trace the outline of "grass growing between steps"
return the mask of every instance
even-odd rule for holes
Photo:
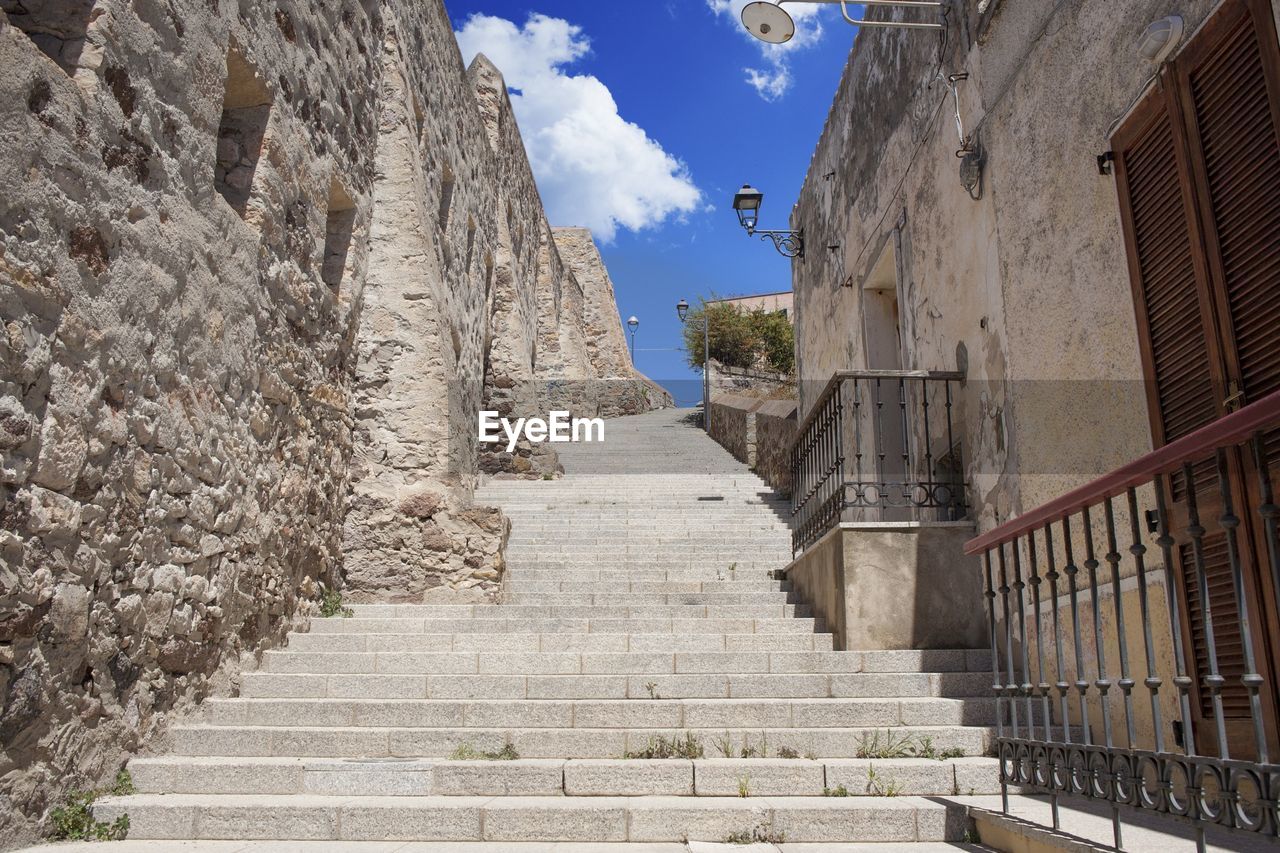
[[[732,833],[725,838],[724,843],[736,845],[746,845],[760,843],[778,845],[785,843],[786,838],[785,833],[775,830],[771,821],[758,824],[755,828]]]
[[[330,618],[339,616],[343,618],[350,618],[355,614],[351,608],[344,606],[341,591],[336,589],[328,589],[323,592],[320,607],[320,616],[326,618]]]
[[[55,807],[50,814],[50,837],[55,840],[82,841],[108,841],[125,840],[131,824],[127,815],[121,815],[110,824],[93,819],[92,805],[101,795],[128,796],[137,791],[127,770],[122,769],[117,773],[113,786],[108,790],[73,791],[68,794],[63,805]]]
[[[861,759],[880,759],[923,758],[937,760],[943,760],[965,757],[964,749],[956,747],[939,751],[934,745],[930,736],[916,736],[909,734],[897,736],[887,729],[882,735],[880,731],[861,735],[858,740],[855,757]]]
[[[686,732],[683,738],[676,736],[669,739],[665,736],[651,737],[644,749],[636,751],[629,751],[624,753],[624,759],[700,759],[705,756],[705,750],[700,741],[691,733]]]
[[[501,750],[495,751],[478,751],[469,744],[464,743],[458,746],[448,758],[454,761],[517,761],[520,757],[513,744],[509,743],[505,744]]]

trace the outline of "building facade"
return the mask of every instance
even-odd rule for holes
[[[1273,532],[1261,483],[1278,472],[1274,438],[1221,450],[1226,478],[1218,483],[1214,445],[1200,445],[1190,491],[1181,467],[1106,490],[1071,492],[1280,391],[1280,46],[1276,43],[1280,4],[1269,0],[1069,0],[1050,4],[977,0],[950,4],[941,35],[914,29],[865,29],[859,33],[791,220],[810,248],[793,266],[802,445],[843,401],[845,467],[815,531],[849,519],[968,518],[979,535],[965,582],[991,593],[994,667],[1010,670],[1002,698],[1029,702],[1021,719],[1043,721],[1040,696],[1060,725],[1061,710],[1095,739],[1109,745],[1150,743],[1253,758],[1276,740],[1277,664],[1280,660]],[[923,496],[887,510],[854,481],[900,484],[903,475]],[[931,500],[932,483],[944,479],[965,497]],[[1001,527],[1048,504],[1034,529]],[[912,383],[937,386],[925,416]],[[1164,679],[1150,703],[1142,682],[1149,669]],[[883,433],[871,408],[902,412]],[[838,371],[851,371],[844,391],[830,389]],[[1053,649],[1070,651],[1054,672]],[[1189,678],[1175,689],[1175,662]]]

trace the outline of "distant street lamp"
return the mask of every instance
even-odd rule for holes
[[[633,314],[627,321],[630,333],[630,346],[632,366],[634,367],[635,363],[635,336],[639,321]]]
[[[703,333],[704,343],[703,382],[703,418],[705,431],[710,433],[710,368],[709,345],[709,318],[706,303],[704,303],[701,325]],[[686,323],[690,305],[682,298],[676,307],[679,319],[682,323]]]
[[[759,211],[763,201],[763,193],[748,185],[744,185],[736,194],[733,201],[733,208],[737,213],[740,223],[749,236],[760,235],[762,240],[771,240],[779,252],[788,258],[804,257],[803,231],[781,230],[757,230]]]

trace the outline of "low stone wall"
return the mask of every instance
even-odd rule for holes
[[[756,458],[754,467],[757,473],[771,486],[783,494],[791,495],[792,475],[790,452],[797,430],[797,401],[793,399],[764,401],[755,413]]]
[[[747,464],[769,484],[784,494],[791,494],[790,448],[796,431],[796,400],[767,400],[736,394],[723,394],[713,398],[710,410],[710,435],[739,460]]]
[[[754,467],[756,459],[755,411],[764,401],[739,395],[725,394],[713,398],[710,409],[710,433],[712,438],[728,450],[736,459]]]
[[[987,638],[977,559],[963,555],[963,543],[973,535],[973,526],[966,522],[846,522],[831,530],[786,568],[787,578],[801,600],[811,606],[814,616],[824,620],[838,650],[881,650],[982,648]]]
[[[712,398],[722,394],[739,394],[752,397],[765,398],[781,394],[794,393],[795,383],[795,376],[764,370],[733,367],[724,365],[713,359],[711,363],[711,390]]]

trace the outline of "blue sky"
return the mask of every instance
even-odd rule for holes
[[[504,71],[552,224],[592,227],[615,285],[621,316],[639,318],[636,363],[641,371],[672,389],[685,406],[700,397],[696,375],[685,363],[675,302],[711,294],[732,295],[790,289],[789,263],[768,244],[747,238],[730,206],[733,192],[746,181],[766,192],[761,227],[785,227],[857,30],[841,21],[838,7],[796,6],[799,30],[791,49],[763,49],[743,32],[735,14],[745,0],[445,0],[466,59],[482,50]]]

